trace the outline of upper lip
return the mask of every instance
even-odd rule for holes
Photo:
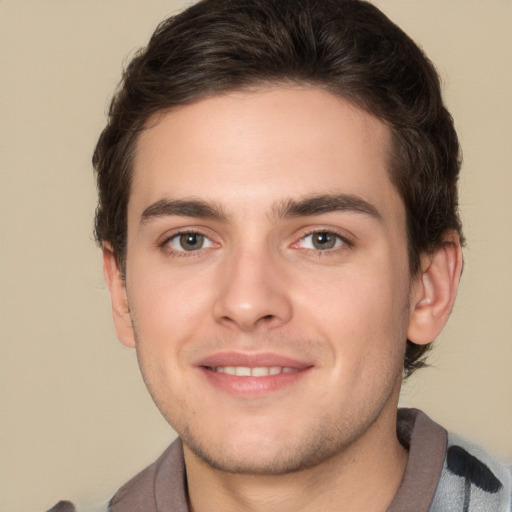
[[[311,362],[305,361],[282,355],[273,353],[255,353],[225,352],[220,352],[206,356],[198,361],[197,366],[213,368],[230,366],[231,367],[285,367],[297,369],[304,369],[313,366]]]

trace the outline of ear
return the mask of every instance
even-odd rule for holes
[[[122,275],[119,268],[111,245],[105,242],[102,247],[103,257],[103,267],[105,279],[110,291],[113,318],[116,331],[119,340],[126,346],[131,348],[135,348],[135,338],[127,299],[126,286],[125,280]]]
[[[414,280],[411,291],[410,318],[408,333],[408,339],[415,344],[422,345],[430,343],[440,334],[448,319],[453,307],[457,291],[462,268],[463,259],[459,236],[455,231],[449,231],[444,238],[444,241],[440,248],[430,255],[423,255],[421,259],[421,268],[420,275]]]

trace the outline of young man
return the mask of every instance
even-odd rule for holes
[[[106,279],[111,292],[114,320],[120,341],[136,350],[142,374],[157,407],[181,437],[158,460],[119,490],[110,503],[111,511],[412,511],[510,511],[510,476],[498,462],[450,435],[418,410],[396,411],[402,378],[424,365],[424,355],[445,324],[453,306],[462,265],[462,232],[457,210],[457,181],[460,165],[459,148],[451,117],[443,105],[436,71],[414,43],[371,4],[357,0],[205,0],[159,25],[149,44],[130,63],[93,156],[100,191],[95,232],[103,250]]]

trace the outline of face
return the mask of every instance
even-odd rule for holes
[[[156,117],[138,141],[128,213],[128,238],[125,292],[130,314],[121,337],[126,344],[135,344],[143,377],[158,408],[184,440],[186,453],[195,454],[216,468],[246,473],[279,474],[321,463],[364,439],[381,419],[395,417],[410,312],[409,299],[411,284],[408,266],[404,207],[388,176],[389,129],[379,120],[341,99],[316,88],[275,88],[251,92],[240,92],[209,98]]]

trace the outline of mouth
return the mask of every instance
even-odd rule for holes
[[[231,395],[242,397],[259,397],[289,388],[302,380],[314,366],[310,363],[275,354],[256,354],[220,353],[209,356],[201,361],[198,366],[207,382],[215,388]]]
[[[207,367],[208,370],[219,373],[241,377],[265,377],[277,375],[284,373],[291,373],[298,372],[299,368],[275,366],[268,367],[262,366],[257,367],[239,366],[220,366],[216,367]]]

